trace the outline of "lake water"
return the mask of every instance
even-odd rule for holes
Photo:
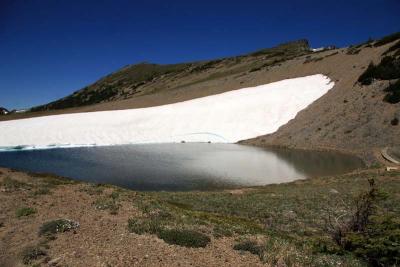
[[[174,191],[199,190],[208,190],[246,186],[255,186],[287,182],[311,177],[342,174],[364,166],[360,159],[347,155],[330,152],[317,152],[283,149],[268,149],[232,144],[183,143],[185,144],[154,144],[99,147],[65,148],[57,148],[45,150],[28,150],[5,152],[0,152],[0,166],[34,172],[51,173],[80,180],[98,183],[107,183],[138,190],[170,190]]]

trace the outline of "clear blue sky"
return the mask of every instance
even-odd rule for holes
[[[160,63],[171,63],[209,59],[240,54],[295,39],[307,38],[313,47],[331,44],[342,46],[361,42],[371,37],[378,37],[400,30],[400,0],[294,1],[283,0],[275,1],[234,1],[207,1],[165,1],[146,0],[136,1],[98,0],[94,1],[56,0],[0,0],[0,105],[9,108],[23,108],[45,103],[62,97],[95,81],[99,78],[125,65],[145,61]]]

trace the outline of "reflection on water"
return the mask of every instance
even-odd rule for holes
[[[339,174],[347,172],[363,166],[362,162],[354,157],[337,153],[303,151],[299,150],[267,149],[231,144],[213,144],[187,143],[185,144],[166,144],[132,145],[101,147],[76,148],[6,152],[0,153],[0,166],[35,172],[43,172],[52,173],[81,180],[99,183],[108,183],[139,190],[201,190],[261,185],[286,182],[316,176],[321,176]]]

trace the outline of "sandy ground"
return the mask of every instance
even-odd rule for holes
[[[117,215],[112,215],[107,211],[94,209],[93,202],[100,196],[96,194],[91,194],[89,189],[90,185],[83,183],[77,183],[65,185],[59,185],[51,189],[51,194],[34,195],[33,191],[39,180],[38,176],[33,176],[20,172],[0,168],[0,183],[7,177],[32,185],[32,189],[22,189],[8,190],[4,187],[0,187],[0,249],[0,266],[24,266],[21,260],[21,254],[23,249],[28,246],[44,242],[43,237],[38,237],[38,230],[43,223],[50,220],[62,218],[69,219],[79,222],[80,226],[74,231],[57,234],[56,239],[48,241],[47,255],[33,262],[42,266],[258,266],[262,265],[258,257],[247,252],[239,252],[232,249],[234,242],[233,238],[212,239],[211,243],[205,248],[191,248],[169,245],[155,236],[147,235],[138,235],[128,232],[127,227],[128,218],[139,216],[140,212],[134,207],[135,193],[131,191],[120,200],[120,208]],[[36,208],[37,213],[17,219],[16,213],[17,209],[24,206]],[[112,193],[113,188],[107,188],[102,194]]]

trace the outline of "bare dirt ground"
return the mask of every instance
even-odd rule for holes
[[[83,183],[61,184],[50,188],[50,192],[41,194],[36,192],[38,186],[43,186],[41,179],[32,175],[0,168],[0,183],[7,177],[22,183],[17,187],[0,187],[0,266],[25,266],[22,261],[24,248],[41,244],[46,248],[46,255],[31,261],[36,266],[228,266],[257,266],[262,265],[258,257],[247,252],[243,253],[232,249],[234,239],[230,238],[212,239],[211,243],[205,248],[188,248],[174,245],[170,245],[153,235],[139,235],[131,233],[127,230],[128,219],[140,215],[140,211],[132,204],[135,198],[135,193],[131,191],[123,195],[119,202],[118,214],[111,215],[107,210],[97,210],[93,204],[100,195],[107,195],[116,189],[109,187],[99,194],[91,185]],[[47,240],[43,237],[38,236],[39,227],[44,223],[56,219],[70,219],[80,223],[76,230],[57,234],[55,240]],[[27,216],[17,217],[16,210],[22,207],[35,207],[36,213]]]

